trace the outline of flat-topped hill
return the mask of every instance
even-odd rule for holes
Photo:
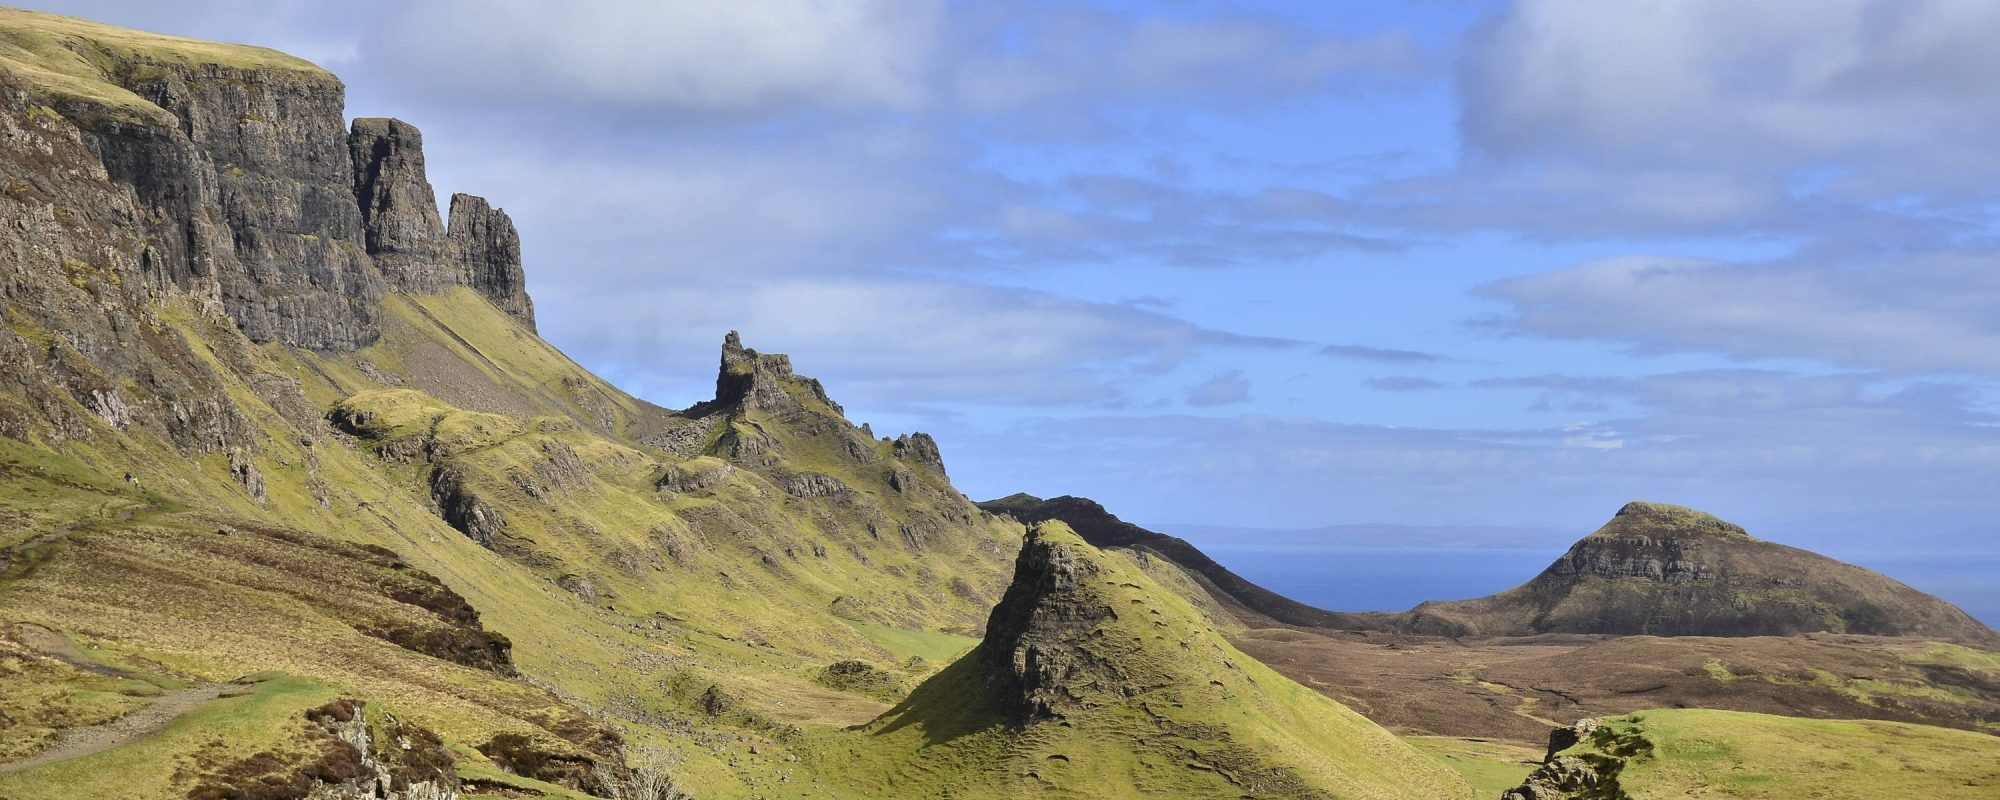
[[[1430,602],[1395,617],[1390,628],[1455,636],[1557,633],[1676,636],[1749,636],[1825,632],[1921,637],[1989,644],[2000,643],[2000,636],[1952,605],[1878,573],[1804,550],[1755,538],[1741,527],[1692,509],[1659,503],[1632,502],[1524,585],[1485,598],[1448,602]]]

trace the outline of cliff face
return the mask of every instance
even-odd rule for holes
[[[367,343],[376,335],[374,306],[385,286],[362,246],[360,209],[355,204],[343,117],[344,89],[333,76],[308,70],[277,71],[210,64],[160,63],[113,51],[103,81],[127,90],[164,113],[130,121],[102,119],[87,99],[59,98],[56,107],[101,158],[111,183],[127,190],[147,233],[144,270],[158,283],[214,297],[251,340],[280,342],[317,350],[348,350]]]
[[[510,218],[501,210],[491,207],[484,198],[461,193],[452,195],[446,253],[458,266],[452,278],[456,285],[470,286],[530,330],[536,329],[532,302],[526,292],[519,236]]]
[[[254,48],[164,49],[56,17],[9,11],[7,38],[21,49],[3,61],[26,108],[46,110],[36,121],[54,126],[44,133],[80,139],[90,153],[63,154],[72,168],[102,175],[98,203],[69,206],[102,233],[137,229],[136,272],[152,293],[176,289],[217,304],[252,341],[288,344],[318,351],[349,351],[378,337],[377,305],[384,291],[431,292],[471,285],[532,328],[532,312],[523,289],[518,240],[507,217],[476,198],[464,197],[463,232],[442,226],[424,169],[421,134],[407,123],[379,118],[344,123],[344,88],[337,78],[305,62]]]
[[[437,211],[435,194],[426,178],[421,132],[406,122],[383,118],[359,118],[352,122],[348,143],[353,175],[353,192],[359,211],[366,250],[396,289],[403,291],[435,291],[459,283],[456,273],[446,261],[444,228]]]
[[[1104,570],[1101,560],[1085,557],[1078,548],[1060,546],[1036,528],[1027,539],[1017,559],[1014,581],[988,620],[987,638],[981,651],[999,689],[1003,711],[1011,724],[1022,725],[1062,716],[1083,706],[1087,692],[1083,686],[1116,669],[1116,665],[1095,658],[1097,652],[1087,640],[1102,635],[1097,629],[1116,617],[1117,611],[1095,592],[1092,583],[1100,581]]]
[[[44,14],[0,8],[0,223],[10,235],[0,237],[0,294],[8,324],[0,332],[0,359],[25,402],[0,401],[0,434],[58,442],[87,437],[86,413],[119,429],[158,432],[185,452],[237,451],[254,446],[247,421],[219,378],[214,356],[165,333],[155,308],[180,307],[178,320],[224,320],[253,343],[279,343],[324,353],[352,351],[379,340],[384,293],[438,293],[469,286],[532,330],[532,306],[524,291],[518,237],[505,214],[471,195],[454,197],[451,228],[440,224],[417,129],[396,120],[364,119],[344,125],[342,83],[310,64],[271,51],[140,34]]]

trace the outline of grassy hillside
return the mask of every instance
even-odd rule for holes
[[[0,71],[11,72],[60,97],[83,100],[103,108],[141,118],[171,120],[169,113],[125,88],[110,75],[133,65],[194,65],[295,74],[310,80],[333,82],[335,77],[309,62],[266,48],[211,42],[126,29],[71,17],[0,7]]]
[[[1578,796],[1628,797],[1638,800],[1692,797],[1851,800],[1891,797],[1981,800],[2000,795],[2000,738],[1977,733],[1890,722],[1811,720],[1738,712],[1668,708],[1608,719],[1588,738],[1558,755],[1591,764],[1606,781],[1596,793]]]
[[[927,682],[894,710],[864,729],[828,739],[818,755],[862,767],[841,772],[839,788],[866,796],[1047,797],[1242,797],[1445,798],[1469,796],[1470,789],[1456,774],[1346,708],[1284,678],[1225,643],[1200,611],[1128,560],[1093,548],[1060,522],[1047,522],[1032,531],[1014,580],[979,647]]]
[[[858,457],[822,441],[839,417],[814,397],[808,433],[766,409],[728,409],[695,451],[726,447],[728,428],[757,427],[780,455],[770,463],[735,463],[727,450],[684,456],[618,434],[696,425],[608,388],[467,289],[447,295],[389,299],[390,332],[376,347],[339,357],[244,341],[225,323],[172,302],[154,309],[161,328],[217,376],[256,444],[240,451],[187,455],[166,438],[136,427],[123,431],[79,413],[93,434],[50,444],[0,439],[10,460],[0,474],[10,575],[0,582],[9,622],[32,622],[187,682],[211,682],[276,669],[399,709],[408,704],[483,770],[476,747],[503,733],[540,730],[548,748],[572,747],[541,723],[550,715],[500,698],[543,692],[405,651],[347,628],[307,575],[339,572],[338,562],[250,579],[235,548],[261,538],[215,535],[217,528],[297,530],[302,535],[383,548],[467,598],[489,629],[509,637],[520,673],[561,693],[546,702],[605,716],[636,742],[663,745],[686,785],[717,797],[779,784],[794,725],[855,725],[885,710],[881,688],[828,686],[822,674],[833,663],[859,659],[888,676],[890,687],[912,687],[968,644],[1003,582],[1020,529],[973,512],[940,476],[898,459],[891,441],[873,439]],[[504,529],[483,544],[441,517],[433,479],[444,468],[458,474],[460,490],[505,520]],[[840,484],[825,496],[794,496],[783,482],[808,470]],[[489,411],[464,410],[413,387],[442,384]],[[0,729],[0,749],[34,750],[23,727]],[[69,727],[114,714],[120,701],[102,698],[109,711],[61,717]],[[140,476],[143,492],[119,482],[125,471]],[[669,737],[690,727],[714,733]]]

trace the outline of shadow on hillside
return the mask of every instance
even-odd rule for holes
[[[927,746],[943,744],[964,736],[999,727],[1005,724],[997,701],[987,684],[985,649],[983,643],[924,682],[899,704],[862,728],[877,736],[892,734],[912,726],[922,732]]]

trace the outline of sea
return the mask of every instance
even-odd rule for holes
[[[1402,611],[1429,599],[1448,600],[1480,597],[1521,584],[1554,561],[1565,548],[1423,547],[1404,548],[1320,546],[1247,542],[1240,537],[1187,537],[1206,553],[1242,577],[1291,598],[1321,608],[1346,611]],[[1830,556],[1874,570],[1953,603],[1992,628],[2000,629],[2000,553],[1983,554],[1828,552]]]

